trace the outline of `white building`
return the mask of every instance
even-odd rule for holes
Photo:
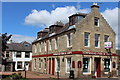
[[[30,70],[30,62],[32,59],[32,49],[31,44],[30,44],[27,42],[23,42],[21,43],[9,43],[8,46],[9,47],[6,52],[6,57],[10,58],[11,61],[12,59],[12,63],[11,64],[13,65],[9,65],[12,67],[12,71],[17,71],[27,69],[25,70]]]

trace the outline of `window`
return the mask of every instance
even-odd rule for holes
[[[16,55],[17,58],[21,58],[21,54],[23,54],[21,52],[17,52]]]
[[[34,69],[36,69],[36,59],[34,59]]]
[[[100,34],[95,34],[95,47],[100,47]]]
[[[60,70],[60,58],[56,58],[56,72],[59,72]]]
[[[85,31],[84,38],[84,46],[89,47],[90,45],[90,33],[86,32]]]
[[[66,58],[66,68],[67,68],[66,72],[70,72],[71,66],[71,58]]]
[[[17,69],[22,69],[22,62],[17,62]]]
[[[30,57],[30,53],[29,52],[25,52],[25,58],[29,58]]]
[[[46,42],[45,40],[44,45],[45,48],[44,48],[46,52]]]
[[[106,34],[104,37],[104,42],[108,42],[109,38],[108,34],[107,36]]]
[[[94,20],[94,24],[95,26],[99,26],[99,18],[96,18],[95,16]]]
[[[35,44],[34,46],[35,54],[37,52],[37,48]]]
[[[91,67],[90,62],[90,58],[83,58],[83,71],[84,73],[89,72],[90,72],[90,65]]]
[[[6,57],[9,57],[10,56],[8,51],[7,53],[6,51]]]
[[[46,58],[44,58],[44,69],[46,69]]]
[[[71,36],[69,32],[67,35],[67,47],[71,47]]]
[[[58,47],[58,40],[59,39],[55,38],[55,49],[59,48]]]
[[[41,43],[39,43],[39,52],[41,52]]]
[[[39,68],[41,68],[41,59],[39,57]]]
[[[104,70],[105,72],[109,72],[110,70],[110,59],[104,59]]]
[[[52,40],[50,38],[49,43],[49,50],[53,49],[52,48]]]

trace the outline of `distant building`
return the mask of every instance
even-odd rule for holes
[[[32,59],[32,48],[31,44],[30,44],[27,42],[23,42],[19,43],[10,43],[6,46],[8,46],[8,48],[5,53],[5,57],[8,58],[7,64],[5,65],[7,65],[5,69],[7,70],[5,71],[15,71],[24,70],[26,67],[26,71],[27,70],[31,69],[29,68],[30,66],[30,62]]]
[[[77,13],[70,16],[69,17],[69,22],[65,24],[58,22],[55,24],[48,27],[50,28],[46,28],[43,30],[38,32],[37,37],[37,38],[32,44],[32,54],[33,52],[32,61],[32,71],[34,71],[47,74],[57,75],[58,71],[59,72],[59,76],[68,78],[70,73],[70,70],[74,70],[75,78],[82,77],[94,77],[92,76],[99,77],[108,77],[110,73],[112,78],[116,76],[117,64],[118,66],[117,62],[118,60],[116,52],[116,42],[115,40],[116,34],[107,22],[99,11],[99,7],[96,3],[91,6],[91,11],[89,14]]]

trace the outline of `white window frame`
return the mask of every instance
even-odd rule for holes
[[[99,35],[99,38],[98,38],[98,46],[97,47],[95,46],[95,48],[100,48],[100,34],[95,34],[95,35]],[[95,41],[96,41],[96,38],[95,38]],[[95,37],[97,37],[95,36]],[[95,44],[96,44],[96,43]]]
[[[94,25],[97,27],[99,27],[99,18],[95,17],[94,20]],[[97,25],[95,25],[95,18],[97,21]]]
[[[88,68],[88,72],[83,72],[83,74],[91,74],[91,65],[92,67],[91,62],[91,58],[89,57],[85,57],[82,59],[87,58],[89,59]],[[82,71],[83,69],[84,64],[82,67]],[[83,62],[82,61],[82,63],[83,63]]]
[[[44,58],[44,70],[48,69],[47,68],[47,58]]]
[[[36,69],[36,65],[37,59],[34,59],[34,69]]]
[[[112,70],[112,63],[110,58],[104,58],[104,63],[105,63],[105,59],[109,59],[110,61],[110,65],[109,65],[110,73]],[[104,71],[105,74],[108,74],[109,72],[106,72]],[[105,69],[105,64],[104,66]]]
[[[35,43],[34,48],[36,54],[37,52],[37,45]]]
[[[52,39],[50,39],[49,42],[49,50],[52,50]]]
[[[58,49],[58,38],[55,38],[55,49]]]
[[[90,47],[90,33],[88,32],[85,32],[84,35],[84,46],[87,47]],[[85,39],[89,40],[88,41],[88,45],[86,46],[85,43]],[[88,34],[88,38],[85,38],[86,33]]]
[[[41,69],[41,59],[39,57],[39,69]]]
[[[44,45],[45,53],[47,50],[46,45],[46,41],[45,40]]]
[[[68,68],[67,69],[68,65],[68,59],[72,60],[71,59],[71,57],[67,57],[69,58],[66,58],[66,73],[70,73],[71,72],[67,70]],[[71,60],[70,63],[69,69],[71,70]]]
[[[56,59],[55,63],[56,61],[55,66],[55,71],[58,72],[60,72],[60,70],[59,71],[57,70],[58,68],[58,59],[59,59],[60,62],[60,59],[61,58],[56,58],[55,61]],[[59,69],[60,67],[59,65]],[[60,65],[60,63],[59,64]]]
[[[108,42],[109,40],[109,35],[104,35],[104,42]],[[107,41],[105,41],[105,36],[107,36]]]
[[[71,33],[69,33],[65,36],[67,36],[67,46],[68,48],[72,47],[71,40]]]
[[[39,52],[41,52],[41,43],[39,43]]]

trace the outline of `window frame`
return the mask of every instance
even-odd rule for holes
[[[56,72],[60,72],[60,61],[61,63],[60,58],[56,58],[56,65],[55,70]],[[59,66],[59,71],[58,69]],[[59,63],[58,64],[58,62],[59,62]]]
[[[84,46],[86,47],[90,47],[90,33],[88,32],[84,32]],[[88,44],[87,46],[85,41],[87,40],[87,44]],[[87,33],[87,38],[86,36]]]
[[[109,35],[104,35],[104,42],[108,42],[109,40]],[[106,39],[107,37],[107,41]]]
[[[83,63],[82,70],[83,74],[91,74],[91,58],[89,57],[84,57],[82,63]],[[87,72],[84,72],[84,59],[88,59],[88,61],[87,68],[88,68]]]
[[[95,35],[95,48],[100,48],[100,34],[96,34]],[[97,47],[96,45],[96,40],[98,45]],[[96,38],[97,35],[99,36],[97,37]]]
[[[66,58],[66,73],[70,73],[71,67],[71,57],[67,57],[69,58]],[[70,64],[68,65],[68,59],[70,59]],[[68,67],[69,65],[69,70],[68,72]]]
[[[71,37],[71,33],[68,33],[67,36],[67,45],[68,49],[69,47],[73,47],[72,46],[71,40],[72,42]]]
[[[17,64],[17,69],[18,69],[22,69],[22,62],[23,61],[18,61]],[[19,68],[18,67],[20,66],[18,64],[20,63],[21,65],[20,64],[21,67]]]
[[[49,42],[49,50],[52,50],[52,39],[50,39]]]
[[[25,52],[25,58],[30,58],[30,52]],[[26,54],[29,54],[29,55],[27,55],[27,57],[26,57]],[[29,57],[28,57],[29,56]]]
[[[16,54],[16,58],[22,58],[22,52],[18,52]],[[19,53],[20,55],[17,54]]]
[[[94,18],[94,25],[98,27],[99,27],[99,18],[95,17]]]
[[[55,49],[58,49],[58,38],[55,38]]]

